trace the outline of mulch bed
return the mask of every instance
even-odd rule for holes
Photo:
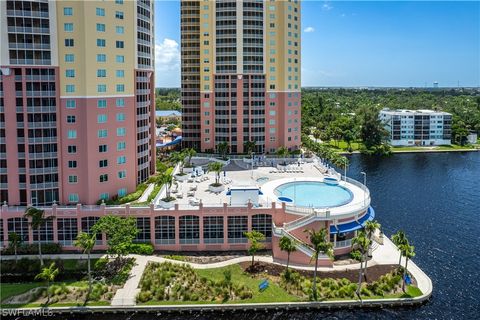
[[[254,269],[251,269],[251,262],[241,262],[240,265],[244,271],[253,274],[267,274],[273,276],[279,276],[285,269],[285,267],[275,264],[260,262],[255,262]],[[357,282],[359,273],[358,270],[345,270],[343,271],[321,271],[317,272],[317,277],[321,279],[324,278],[339,278],[337,279],[346,278],[353,282]],[[380,276],[387,274],[398,267],[398,265],[376,265],[367,268],[367,281],[369,282],[378,280]],[[313,271],[299,270],[293,269],[302,275],[308,277],[313,277]]]

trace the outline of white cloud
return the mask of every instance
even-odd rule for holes
[[[176,40],[165,38],[162,43],[157,43],[155,46],[155,58],[156,80],[156,86],[173,87],[180,85],[180,48],[179,44]]]
[[[308,28],[307,26],[304,30],[305,33],[310,33],[315,31],[315,28],[310,26]]]
[[[333,6],[330,3],[329,1],[325,1],[322,6],[322,10],[327,11],[331,10],[332,8],[333,10]]]

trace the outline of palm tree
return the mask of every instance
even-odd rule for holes
[[[18,261],[18,257],[17,250],[22,241],[22,239],[20,236],[20,235],[15,232],[12,232],[8,234],[9,246],[13,248],[15,256],[15,263],[19,262]]]
[[[55,264],[56,263],[52,262],[49,267],[46,267],[42,268],[41,272],[35,276],[35,280],[45,280],[47,283],[47,300],[46,302],[47,306],[50,300],[50,293],[49,286],[50,288],[50,283],[54,281],[59,272],[59,268],[55,268]]]
[[[408,260],[414,257],[415,255],[414,246],[407,243],[408,244],[403,244],[400,248],[401,252],[405,257],[406,260],[405,265],[403,276],[402,290],[405,292],[406,278],[408,262]]]
[[[313,296],[314,300],[317,300],[317,290],[316,286],[318,263],[318,259],[321,254],[326,254],[331,260],[333,257],[333,244],[327,240],[328,232],[326,228],[323,228],[317,231],[313,229],[308,230],[304,230],[304,232],[307,232],[311,244],[313,248],[314,253],[312,257],[315,261],[315,265],[313,283]]]
[[[217,186],[220,185],[220,181],[219,183],[220,177],[220,173],[223,167],[223,164],[219,162],[213,161],[215,162],[210,162],[208,165],[208,171],[215,172],[215,183]]]
[[[244,149],[246,153],[250,155],[254,152],[256,144],[256,141],[254,140],[250,141],[246,141],[244,144]]]
[[[31,219],[30,224],[32,228],[37,230],[38,238],[38,250],[41,267],[42,266],[44,265],[43,258],[41,250],[40,231],[40,227],[46,224],[46,222],[48,218],[45,217],[45,213],[44,210],[39,209],[32,207],[28,207],[25,212],[24,216]]]
[[[363,263],[364,259],[366,262],[366,254],[368,253],[368,249],[370,244],[370,241],[366,235],[366,233],[362,230],[357,233],[357,236],[352,239],[352,246],[356,246],[358,250],[359,250],[361,254],[359,274],[359,278],[358,285],[356,293],[359,298],[361,299],[360,295],[362,279],[363,271]]]
[[[171,173],[164,173],[159,179],[159,183],[166,186],[166,199],[170,199],[170,189],[172,185],[173,181],[173,177]]]
[[[290,238],[286,236],[282,236],[280,239],[279,244],[281,250],[287,252],[287,256],[286,275],[290,274],[289,273],[289,265],[290,255],[291,253],[296,251],[296,246],[295,241],[294,241]]]
[[[251,267],[253,267],[254,263],[254,256],[258,250],[262,249],[263,247],[264,246],[260,243],[265,240],[265,235],[259,231],[253,230],[250,232],[246,232],[244,233],[245,237],[249,240],[250,244],[250,246],[248,250],[248,252],[252,257],[252,262]]]
[[[400,230],[392,236],[392,240],[395,245],[396,245],[400,252],[399,257],[399,264],[398,262],[399,267],[401,267],[401,263],[402,253],[400,249],[401,246],[407,244],[408,244],[408,240],[404,231]]]
[[[89,286],[85,301],[85,303],[88,301],[90,293],[91,293],[92,289],[91,264],[91,259],[90,257],[91,251],[95,245],[96,241],[96,233],[89,234],[84,232],[80,232],[77,237],[78,238],[74,241],[74,245],[82,249],[84,254],[87,254],[87,262],[88,278]]]
[[[276,153],[278,156],[283,158],[283,165],[286,165],[286,158],[289,154],[289,150],[285,147],[283,146],[277,149]]]
[[[187,164],[190,168],[191,166],[191,161],[192,157],[194,157],[197,153],[193,148],[189,148],[184,150],[184,153],[187,158]]]
[[[222,159],[226,159],[226,154],[228,153],[229,147],[228,143],[226,142],[222,142],[217,144],[217,150],[221,155]]]
[[[372,243],[373,243],[372,238],[373,235],[377,229],[380,229],[381,225],[375,220],[371,221],[367,221],[364,228],[366,232],[368,240],[369,240],[369,246],[368,251],[370,251]],[[365,262],[365,268],[364,266],[365,274],[365,279],[367,276],[367,267],[368,259],[366,259]]]

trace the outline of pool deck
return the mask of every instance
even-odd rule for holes
[[[281,172],[272,167],[260,167],[250,170],[226,171],[225,176],[222,170],[220,181],[225,185],[225,190],[219,193],[214,193],[209,190],[209,185],[215,181],[215,173],[206,173],[202,177],[190,179],[190,181],[176,182],[172,188],[172,194],[176,197],[180,209],[194,209],[199,207],[191,204],[191,199],[194,198],[202,202],[203,206],[223,206],[224,203],[230,204],[230,196],[225,195],[229,187],[250,187],[255,186],[260,187],[264,195],[259,197],[259,205],[262,207],[271,207],[272,202],[281,203],[273,193],[273,191],[278,185],[297,180],[308,181],[322,181],[324,177],[330,175],[321,173],[316,164],[312,163],[304,163],[299,166],[295,166],[296,172]],[[337,207],[341,211],[347,207],[351,209],[353,205],[363,208],[364,192],[360,187],[347,183],[348,189],[352,192],[353,196],[352,201],[343,206]],[[339,185],[346,185],[343,181]],[[179,193],[183,198],[178,198]],[[258,182],[257,179],[263,179]]]

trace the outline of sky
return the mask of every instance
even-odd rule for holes
[[[309,1],[302,1],[302,86],[324,86],[361,87],[365,86],[408,87],[431,87],[435,81],[442,87],[472,86],[476,87],[480,86],[480,1]],[[157,0],[155,4],[156,87],[180,87],[180,1]]]

